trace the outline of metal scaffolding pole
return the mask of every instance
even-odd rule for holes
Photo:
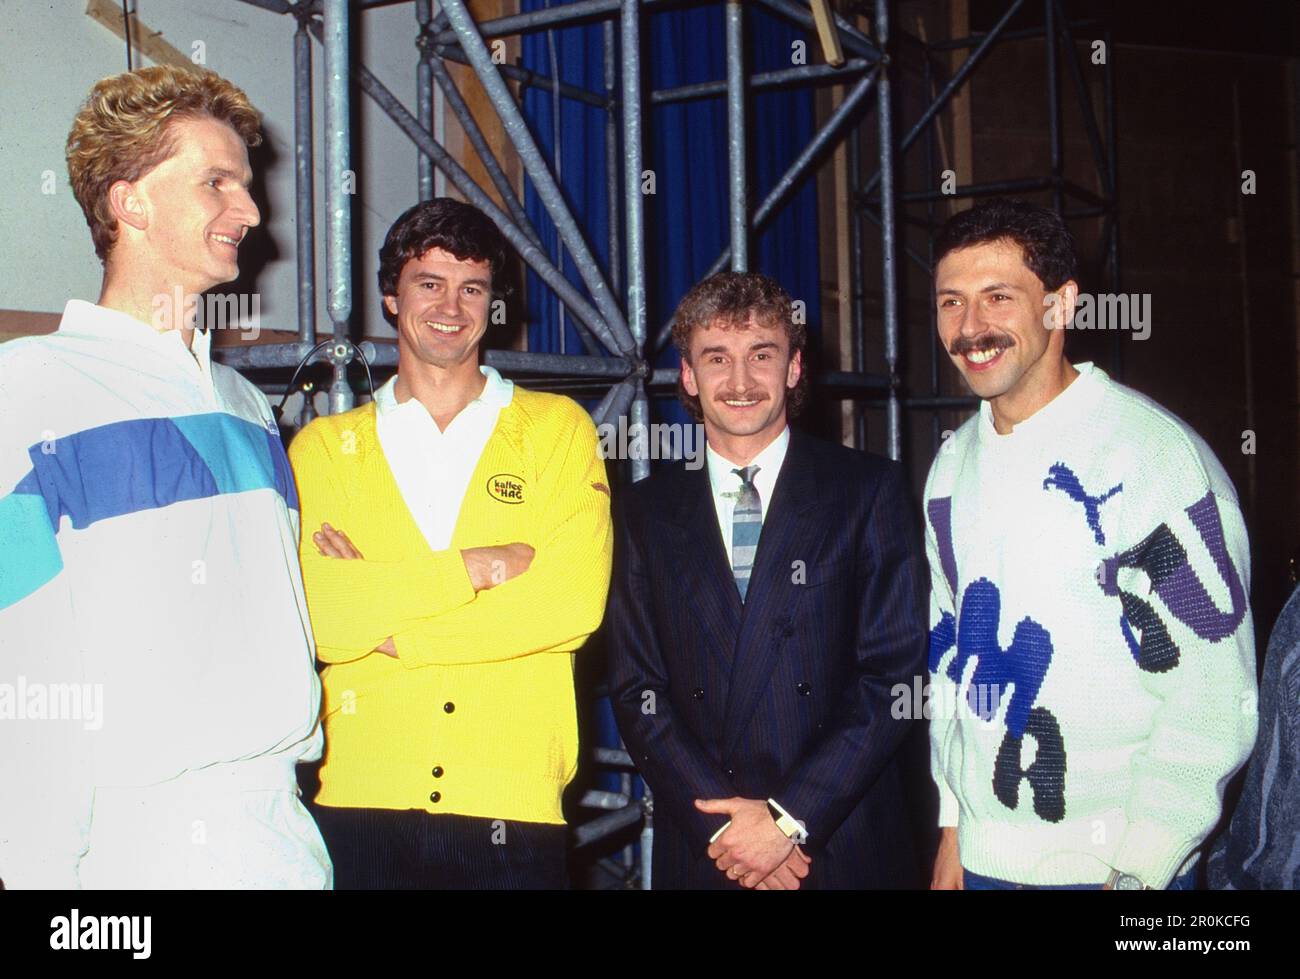
[[[327,228],[326,250],[328,311],[334,324],[336,337],[345,335],[347,321],[351,312],[351,283],[350,250],[351,228],[349,195],[345,191],[345,181],[350,182],[350,158],[349,30],[347,0],[324,0],[324,18],[323,39],[325,70],[325,114],[326,118],[325,153]]]
[[[600,109],[607,108],[605,100],[602,96],[572,84],[559,81],[538,73],[514,65],[500,64],[495,67],[502,75],[527,87],[536,88],[550,92],[557,92],[560,96],[584,103]],[[438,44],[435,48],[435,54],[441,58],[470,66],[470,61],[458,47]]]
[[[943,52],[978,46],[987,35],[976,35],[969,37],[924,43],[925,48],[931,52]],[[1038,38],[1044,36],[1044,28],[1039,26],[1020,30],[1003,32],[1000,38],[1004,41]],[[1095,27],[1099,24],[1095,19],[1081,18],[1068,22],[1071,29],[1078,28]]]
[[[415,10],[418,28],[416,44],[420,54],[417,63],[417,119],[421,127],[430,132],[434,132],[433,89],[433,58],[427,39],[432,19],[432,0],[415,0]],[[434,167],[432,159],[422,151],[418,151],[417,167],[418,187],[418,199],[423,202],[434,198]]]
[[[1106,109],[1106,126],[1109,151],[1107,159],[1109,179],[1110,211],[1104,220],[1103,233],[1109,289],[1114,293],[1122,292],[1121,272],[1119,248],[1119,226],[1116,202],[1118,195],[1118,145],[1113,63],[1114,57],[1112,34],[1108,31],[1102,36],[1106,55],[1103,76],[1103,96]],[[1111,360],[1112,374],[1117,381],[1123,381],[1123,343],[1118,331],[1114,337]]]
[[[995,196],[1051,189],[1059,184],[1052,177],[1033,177],[1004,180],[988,181],[976,184],[958,185],[950,193],[942,191],[920,191],[903,193],[895,196],[902,203],[921,203],[988,196]],[[878,198],[863,198],[863,204],[878,204]]]
[[[481,37],[488,38],[536,32],[556,27],[573,26],[599,19],[606,19],[621,12],[622,0],[576,0],[540,10],[505,16],[481,22],[478,26]],[[649,9],[668,7],[679,0],[642,0],[641,7]],[[438,36],[439,43],[456,43],[456,33],[448,31]]]
[[[624,154],[624,192],[626,231],[628,323],[637,357],[643,355],[646,339],[646,303],[644,233],[644,200],[641,190],[643,162],[642,116],[642,83],[640,67],[640,3],[636,0],[623,0],[620,16],[622,51],[622,111]],[[631,409],[631,424],[649,424],[649,405],[644,387],[639,377]],[[649,459],[631,459],[633,482],[649,476]]]
[[[1057,57],[1058,49],[1055,21],[1056,10],[1052,0],[1044,0],[1045,32],[1045,47],[1047,82],[1046,90],[1048,109],[1050,167],[1053,182],[1052,193],[1054,209],[1059,213],[1064,213],[1063,174],[1063,145],[1060,124],[1059,74]]]
[[[631,390],[630,410],[626,408],[631,427],[642,426],[648,433],[650,420],[648,396],[644,382],[647,372],[646,266],[644,246],[644,199],[641,189],[643,162],[642,104],[643,94],[640,66],[640,3],[636,0],[623,0],[620,13],[622,60],[622,111],[624,154],[624,184],[627,243],[627,305],[630,329],[638,356],[637,375],[627,380]],[[639,805],[627,807],[624,812],[637,814],[634,822],[641,822],[639,878],[641,889],[650,891],[652,882],[653,798],[649,785],[643,783],[643,799]],[[637,483],[650,475],[650,462],[645,453],[638,453],[638,458],[630,459],[632,480]],[[619,392],[619,404],[625,404],[626,392]]]
[[[748,238],[749,230],[746,167],[747,163],[745,70],[743,9],[739,0],[727,0],[725,7],[725,21],[727,80],[728,184],[730,243],[730,266],[732,271],[743,272],[748,270]]]
[[[501,165],[487,141],[457,85],[441,59],[432,59],[431,75],[443,93],[446,103],[456,117],[515,223],[536,245],[541,246],[541,239],[527,215]]]
[[[1048,0],[1053,4],[1059,18],[1058,23],[1066,54],[1066,60],[1076,93],[1082,118],[1104,194],[1108,197],[1113,195],[1109,165],[1078,55],[1064,10],[1059,0]]]
[[[923,129],[932,122],[935,116],[947,103],[953,94],[963,85],[970,74],[998,40],[1006,26],[1026,0],[1013,0],[1009,8],[964,62],[907,133],[897,148],[897,154],[902,155],[910,148]],[[861,191],[865,195],[869,195],[880,181],[880,172],[876,173]]]
[[[843,136],[848,124],[860,110],[879,76],[877,69],[857,82],[819,130],[778,180],[750,219],[752,229],[757,234],[810,174],[821,159]],[[655,338],[654,347],[656,351],[664,347],[671,335],[672,323],[670,319],[661,326]],[[705,278],[722,270],[732,257],[729,249],[720,254],[705,274]]]
[[[476,28],[474,22],[462,0],[443,0],[442,8],[459,37],[461,46],[480,80],[537,191],[539,197],[555,225],[557,232],[574,259],[574,263],[605,323],[619,342],[619,352],[630,353],[634,344],[625,319],[569,208],[561,190],[534,141],[530,130]]]
[[[534,11],[506,16],[482,22],[478,26],[479,33],[484,39],[544,30],[559,26],[569,26],[619,11],[621,0],[578,0]],[[455,31],[446,31],[437,37],[439,43],[450,44],[459,41]]]
[[[527,351],[511,351],[495,350],[486,352],[487,359],[490,364],[515,372],[567,376],[579,376],[595,378],[625,378],[633,368],[630,362],[622,357],[598,357],[570,354],[556,354]]]
[[[889,458],[901,460],[901,408],[899,398],[900,379],[898,375],[899,355],[897,281],[896,257],[897,253],[894,195],[894,143],[892,126],[890,36],[890,0],[875,0],[875,28],[882,55],[882,66],[876,89],[880,167],[882,264],[882,310],[885,356],[890,383],[887,406],[887,433]]]
[[[929,387],[931,396],[936,397],[940,395],[940,346],[938,338],[936,302],[928,302],[928,311]],[[926,157],[925,174],[927,187],[932,186],[938,171],[935,148],[937,127],[931,126],[926,129],[925,149]],[[926,267],[928,276],[934,264],[934,236],[936,225],[936,201],[926,201],[926,233],[927,244]],[[923,63],[926,98],[933,98],[933,61],[926,49]],[[939,412],[932,412],[931,418],[932,451],[937,452],[941,445],[942,434]]]
[[[311,43],[305,19],[299,21],[293,40],[294,64],[295,200],[298,294],[298,332],[300,342],[311,345],[316,342],[315,320],[316,314],[315,284],[314,167],[314,141],[312,111],[312,58]]]
[[[834,21],[840,35],[841,44],[852,53],[872,61],[878,60],[880,56],[880,49],[877,44],[853,27],[840,14],[834,14]],[[758,0],[766,7],[814,33],[816,29],[814,17],[808,8],[790,0]]]
[[[620,193],[618,160],[619,140],[619,121],[612,108],[616,103],[616,92],[618,84],[616,30],[614,20],[607,20],[602,23],[603,67],[603,81],[610,108],[605,112],[605,135],[608,262],[610,283],[615,292],[619,292],[622,282],[622,253],[620,237]]]
[[[612,423],[618,418],[628,414],[631,405],[638,392],[637,378],[626,378],[613,385],[591,413],[593,420],[597,426]]]
[[[349,410],[355,405],[355,396],[347,381],[346,370],[353,356],[350,343],[346,343],[352,307],[351,248],[351,191],[355,177],[350,167],[349,14],[347,0],[323,0],[324,18],[325,105],[326,125],[325,137],[327,224],[326,256],[328,309],[333,326],[332,334],[337,342],[329,356],[335,372],[329,393],[330,412],[334,415]]]
[[[328,308],[336,337],[345,337],[352,306],[350,249],[351,239],[350,195],[344,184],[351,185],[350,154],[349,30],[347,0],[323,0],[324,8],[323,42],[325,70],[325,153],[327,228],[326,252]]]
[[[420,128],[417,122],[388,89],[364,66],[359,66],[358,77],[359,84],[410,138],[434,159],[435,163],[469,201],[490,217],[522,258],[565,302],[577,323],[590,330],[609,349],[626,355],[631,352],[630,345],[626,350],[609,331],[600,315],[554,266],[543,252],[507,216],[428,132]]]
[[[929,276],[932,269],[931,263],[909,246],[900,242],[898,246],[904,257],[908,258],[923,274]],[[859,208],[861,213],[877,227],[882,227],[882,218],[869,207]],[[910,220],[905,214],[900,217],[905,220]],[[896,225],[899,218],[896,212]],[[895,195],[896,202],[899,195]]]
[[[488,350],[483,353],[484,362],[504,372],[535,375],[548,378],[580,379],[582,383],[599,385],[626,378],[632,370],[631,362],[619,357],[594,357],[508,350]],[[230,366],[245,369],[263,369],[295,365],[312,350],[310,345],[297,343],[227,348],[222,351],[222,361]],[[395,344],[375,344],[365,341],[357,346],[372,349],[365,357],[372,367],[397,367],[397,348]]]
[[[849,207],[850,235],[849,281],[847,285],[850,296],[850,329],[851,365],[853,370],[860,373],[865,371],[865,302],[862,261],[863,249],[863,208]],[[847,142],[847,174],[850,188],[856,188],[861,180],[861,140],[859,132],[853,131]],[[866,444],[865,416],[860,402],[855,402],[853,414],[853,446],[865,452]]]
[[[855,77],[870,69],[874,63],[861,59],[851,59],[839,67],[824,65],[808,65],[751,75],[747,80],[746,87],[749,92],[787,87],[797,83],[823,83],[829,81]],[[727,80],[714,82],[695,83],[653,92],[650,96],[651,104],[666,104],[724,95],[728,92]]]

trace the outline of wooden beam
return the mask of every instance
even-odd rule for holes
[[[196,68],[195,63],[162,38],[161,32],[151,30],[140,22],[133,12],[130,17],[130,40],[133,49],[156,64],[165,64],[192,70]],[[110,0],[88,0],[86,11],[87,16],[104,26],[124,42],[127,37],[121,5]]]
[[[524,173],[521,161],[501,122],[500,117],[473,69],[453,62],[445,62],[486,140],[520,201],[524,201]],[[447,110],[444,116],[448,151],[455,154],[476,184],[497,203],[504,207],[502,198],[453,113]],[[520,0],[470,0],[468,7],[476,22],[520,13]],[[515,65],[522,52],[521,38],[516,36],[488,40],[489,50],[498,44],[504,44],[505,63]],[[527,330],[512,327],[509,343],[510,350],[527,350]],[[572,104],[566,104],[563,117],[570,120],[577,110]],[[520,86],[507,80],[508,87],[517,95]],[[526,276],[521,267],[519,284],[522,288]],[[549,76],[549,67],[540,73]],[[449,193],[459,196],[449,185]]]
[[[50,334],[57,330],[62,314],[8,309],[0,309],[0,343],[21,337]]]
[[[845,60],[837,29],[834,22],[830,0],[811,0],[811,8],[825,59],[828,64],[835,67],[843,66]]]

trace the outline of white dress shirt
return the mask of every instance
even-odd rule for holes
[[[707,469],[728,564],[733,566],[731,533],[733,512],[744,482],[733,470],[743,467],[724,458],[709,443],[706,447]],[[788,425],[775,440],[760,452],[749,464],[760,467],[752,480],[759,495],[762,520],[765,521],[774,488],[789,445],[790,432]]]
[[[494,368],[484,365],[479,368],[486,380],[482,393],[453,418],[445,430],[440,430],[422,403],[413,397],[399,403],[395,394],[396,375],[375,392],[377,436],[403,499],[432,551],[448,549],[466,490],[484,448],[495,427],[500,412],[513,398],[513,382],[502,378]]]

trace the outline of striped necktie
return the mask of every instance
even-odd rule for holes
[[[734,576],[742,601],[745,600],[762,527],[761,500],[752,480],[761,467],[749,466],[742,469],[731,470],[742,479],[743,486],[733,512],[732,523],[732,563]]]

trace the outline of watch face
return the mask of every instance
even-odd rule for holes
[[[1115,886],[1115,890],[1143,890],[1144,886],[1140,879],[1130,875],[1125,874],[1121,874],[1118,879]]]

